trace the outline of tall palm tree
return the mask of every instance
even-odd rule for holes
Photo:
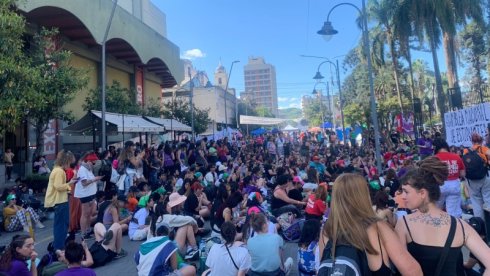
[[[369,11],[369,17],[373,19],[377,22],[379,27],[383,30],[385,34],[386,42],[388,45],[390,53],[393,69],[393,73],[395,81],[395,85],[398,98],[398,103],[401,111],[403,114],[402,96],[400,86],[399,74],[398,69],[398,54],[396,49],[394,29],[393,28],[394,17],[398,8],[398,1],[388,0],[374,0],[370,2]]]
[[[447,69],[448,87],[453,88],[458,86],[458,80],[456,56],[457,51],[456,40],[456,29],[458,25],[465,25],[468,18],[472,18],[477,24],[484,24],[482,7],[483,3],[479,0],[438,0],[435,7],[437,19],[440,25],[441,30],[442,30],[443,44]]]

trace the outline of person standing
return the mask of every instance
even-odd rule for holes
[[[13,168],[13,159],[15,155],[13,153],[10,148],[7,148],[5,153],[4,156],[4,160],[6,168],[6,172],[7,180],[10,181]]]
[[[422,133],[422,137],[419,138],[417,142],[417,146],[419,149],[419,153],[421,160],[422,160],[433,154],[432,141],[432,140],[429,136],[429,132],[427,131],[423,131]]]
[[[440,160],[444,162],[448,165],[448,170],[449,174],[443,185],[440,187],[441,191],[441,196],[438,202],[438,206],[441,208],[445,205],[447,213],[450,215],[458,218],[462,216],[462,210],[461,206],[462,202],[460,179],[465,177],[465,167],[463,161],[459,155],[449,152],[449,147],[446,141],[440,138],[434,139],[435,156]]]
[[[63,249],[68,230],[69,220],[69,213],[68,194],[70,191],[70,184],[76,183],[76,178],[71,179],[67,184],[66,179],[66,175],[64,170],[68,169],[75,159],[71,152],[62,150],[58,154],[52,171],[49,177],[49,180],[46,192],[44,206],[47,208],[54,207],[55,217],[54,216],[53,231],[54,241],[53,243],[54,249]]]
[[[103,177],[99,176],[95,176],[92,170],[95,164],[99,159],[95,153],[89,153],[83,158],[78,171],[78,179],[75,190],[74,195],[75,197],[80,199],[81,205],[81,211],[80,226],[82,234],[85,239],[89,239],[91,237],[88,233],[90,226],[92,217],[96,211],[95,195],[97,192],[97,182]]]
[[[479,164],[475,163],[473,167],[466,163],[466,167],[467,173],[466,177],[468,181],[468,187],[474,215],[483,219],[484,219],[483,204],[490,206],[490,180],[488,176],[488,172],[482,177],[478,177],[479,179],[472,177],[472,172],[480,171],[479,167],[483,169],[481,162],[483,162],[483,165],[487,168],[489,164],[490,156],[490,149],[482,144],[483,140],[482,136],[477,133],[473,133],[471,136],[471,140],[472,144],[471,150],[476,152],[482,161],[479,162]],[[464,156],[468,154],[468,148],[463,151]],[[469,157],[464,157],[465,163]]]

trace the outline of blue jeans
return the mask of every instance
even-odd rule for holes
[[[65,245],[65,241],[67,236],[69,223],[69,206],[68,202],[55,205],[54,210],[54,217],[53,232],[54,240],[53,245],[55,250],[60,249],[64,249]]]

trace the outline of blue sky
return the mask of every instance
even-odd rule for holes
[[[207,72],[211,79],[220,59],[228,71],[232,61],[237,60],[242,62],[235,64],[229,84],[240,92],[244,90],[243,67],[251,56],[261,56],[276,67],[279,108],[299,107],[301,95],[310,94],[315,84],[313,77],[319,63],[323,60],[300,57],[301,54],[327,57],[333,59],[339,56],[339,64],[345,54],[356,45],[361,36],[361,32],[357,27],[355,21],[359,13],[353,8],[348,6],[340,6],[332,12],[330,20],[339,33],[328,42],[316,33],[322,26],[331,7],[345,1],[331,0],[198,0],[152,0],[166,15],[167,37],[181,48],[181,56],[190,50],[194,57],[192,62],[196,68]],[[330,80],[330,67],[325,64],[322,68],[322,74]],[[349,2],[361,7],[361,0],[349,0]],[[431,64],[428,53],[421,56]],[[444,57],[440,55],[439,59],[442,66]],[[341,70],[341,80],[346,75]],[[334,95],[338,92],[335,87]]]

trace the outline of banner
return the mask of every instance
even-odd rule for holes
[[[283,119],[276,118],[262,117],[240,115],[240,124],[244,124],[263,125],[277,125],[282,123],[287,120]]]
[[[444,114],[445,126],[445,130],[447,141],[449,145],[461,146],[462,145],[467,147],[471,146],[471,134],[475,132],[480,134],[484,138],[487,132],[487,127],[490,122],[490,105],[488,102],[452,112],[448,112]]]

